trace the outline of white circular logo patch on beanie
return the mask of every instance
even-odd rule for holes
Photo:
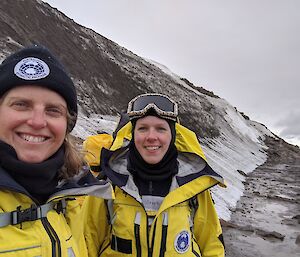
[[[23,59],[16,64],[14,68],[14,74],[18,77],[25,80],[35,80],[44,78],[48,76],[50,72],[50,70],[47,64],[43,61],[37,58],[33,57],[29,57]]]

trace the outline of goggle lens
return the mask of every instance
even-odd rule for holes
[[[145,94],[137,97],[133,99],[129,102],[128,107],[127,113],[131,118],[144,116],[149,109],[153,108],[158,114],[159,115],[165,118],[171,119],[176,121],[177,119],[178,112],[177,108],[177,104],[166,96],[159,94]]]
[[[144,109],[147,105],[151,104],[151,103],[155,105],[161,110],[167,112],[174,112],[174,103],[173,103],[168,99],[162,96],[154,95],[146,95],[148,96],[143,96],[136,99],[133,103],[132,107],[132,111],[140,111]]]

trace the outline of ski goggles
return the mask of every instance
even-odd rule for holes
[[[151,109],[155,109],[154,110],[160,117],[172,120],[177,121],[178,112],[178,108],[177,103],[173,101],[173,100],[166,96],[161,94],[143,94],[136,97],[130,101],[128,105],[127,114],[129,115],[130,119],[139,118],[145,116],[147,112]]]

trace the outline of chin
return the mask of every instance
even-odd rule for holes
[[[149,164],[154,165],[160,162],[161,160],[162,159],[158,160],[154,160],[152,159],[150,160],[144,160]]]
[[[46,158],[45,158],[41,156],[22,156],[18,157],[18,159],[24,162],[29,163],[39,163],[43,162]]]

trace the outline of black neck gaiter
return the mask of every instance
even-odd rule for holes
[[[53,155],[48,159],[40,163],[28,163],[18,160],[16,153],[13,147],[1,141],[0,142],[0,164],[14,179],[17,183],[25,188],[31,196],[32,196],[41,204],[45,203],[48,199],[51,194],[54,193],[59,180],[59,172],[64,163],[64,151],[63,146]]]

